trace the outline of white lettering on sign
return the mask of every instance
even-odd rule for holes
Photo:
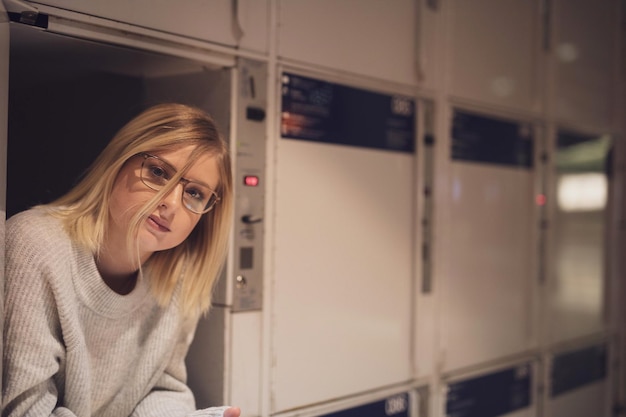
[[[404,116],[408,116],[412,115],[413,111],[412,101],[408,98],[397,96],[392,97],[392,113],[398,115]]]
[[[387,399],[385,405],[385,411],[387,416],[391,416],[402,412],[406,412],[408,406],[407,402],[407,398],[403,395],[397,395],[399,396],[392,397]]]

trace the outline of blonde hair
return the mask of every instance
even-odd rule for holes
[[[221,270],[227,253],[233,202],[231,164],[227,144],[221,137],[212,118],[201,110],[186,105],[169,103],[155,106],[146,110],[125,125],[114,137],[94,162],[80,182],[64,196],[46,206],[55,216],[60,217],[71,238],[97,255],[103,243],[109,224],[109,205],[112,188],[122,166],[131,158],[142,152],[154,152],[174,150],[192,145],[194,149],[184,168],[179,171],[174,178],[136,213],[131,221],[127,237],[128,242],[136,245],[137,232],[148,214],[152,212],[163,197],[173,189],[189,167],[202,155],[209,153],[217,161],[220,177],[216,191],[220,200],[212,210],[202,215],[196,227],[181,244],[171,249],[154,253],[144,265],[152,291],[159,303],[164,306],[170,302],[177,286],[181,284],[180,305],[184,314],[189,317],[209,310],[212,290]]]

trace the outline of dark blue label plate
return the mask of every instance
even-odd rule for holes
[[[607,350],[605,345],[597,345],[588,348],[562,353],[555,356],[553,361],[551,373],[552,381],[551,396],[554,397],[583,386],[606,378],[607,372]]]
[[[282,74],[281,138],[296,139],[326,143],[413,153],[415,148],[415,101],[412,97],[397,95],[389,95],[351,87],[289,73]]]
[[[402,393],[387,398],[383,400],[370,403],[337,412],[323,415],[323,417],[409,417],[409,412],[410,408],[409,403],[409,397],[408,393]]]
[[[533,164],[533,142],[531,126],[527,123],[515,122],[481,116],[456,110],[452,127],[452,159],[462,161],[485,163],[516,167],[532,168]]]
[[[529,363],[519,366],[482,376],[453,383],[449,387],[446,399],[446,417],[492,417],[501,416],[523,408],[529,407],[531,402],[531,367]]]

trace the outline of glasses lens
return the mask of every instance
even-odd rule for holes
[[[206,212],[213,208],[213,207],[217,201],[217,196],[213,190],[201,184],[192,182],[189,182],[184,186],[183,201],[188,209],[198,214]]]
[[[142,181],[149,187],[155,190],[158,190],[165,186],[169,180],[175,175],[174,169],[164,162],[154,157],[150,156],[144,160],[142,165],[141,176]]]
[[[191,211],[198,214],[206,213],[212,209],[219,199],[214,191],[205,185],[185,180],[180,180],[184,185],[182,200],[185,206]],[[154,156],[145,154],[141,169],[141,179],[144,184],[150,188],[157,191],[163,188],[168,182],[172,178],[176,175],[176,170],[165,162]]]

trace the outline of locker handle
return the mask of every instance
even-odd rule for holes
[[[238,44],[244,34],[244,32],[241,26],[239,19],[239,0],[231,0],[231,26],[234,37]]]
[[[262,219],[260,216],[248,215],[244,215],[241,217],[241,221],[246,224],[251,224],[258,223],[262,221]]]

